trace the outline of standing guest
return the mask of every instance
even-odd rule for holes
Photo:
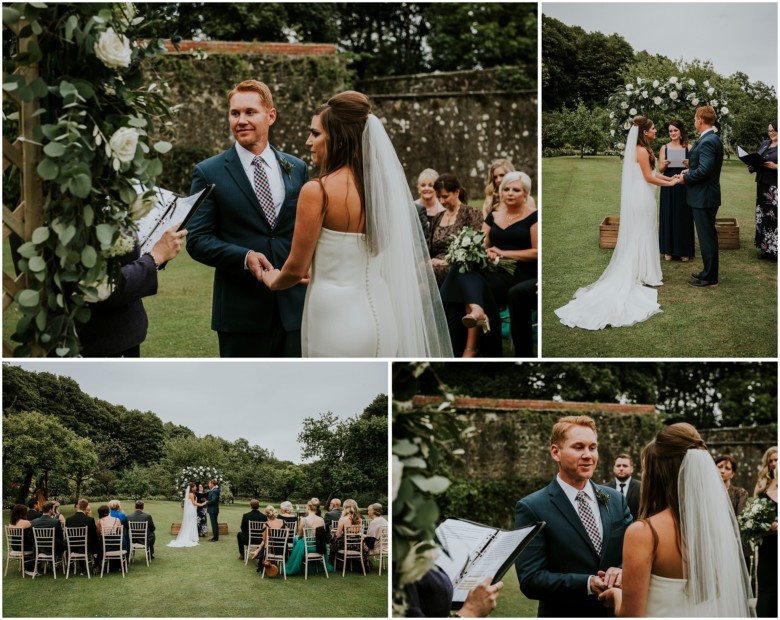
[[[91,556],[101,554],[100,544],[96,524],[94,519],[89,513],[89,501],[83,498],[76,503],[77,508],[75,513],[66,519],[65,524],[66,527],[87,527],[87,554]]]
[[[137,500],[135,503],[135,511],[126,517],[127,522],[147,522],[147,545],[151,558],[154,559],[154,544],[156,539],[155,530],[155,526],[152,515],[148,514],[143,511],[145,505],[142,500]]]
[[[763,141],[757,152],[765,158],[764,168],[756,171],[751,167],[749,167],[750,172],[756,172],[757,194],[755,245],[760,251],[759,258],[777,261],[777,234],[778,230],[777,209],[777,201],[778,159],[777,150],[778,140],[777,121],[773,120],[768,127],[769,140]]]
[[[435,182],[439,176],[438,172],[430,168],[424,170],[419,174],[417,182],[418,198],[415,204],[421,217],[421,224],[427,240],[430,240],[430,236],[431,224],[433,220],[444,208],[438,200],[434,186]]]
[[[763,538],[758,548],[758,562],[757,573],[758,595],[756,607],[756,616],[778,618],[778,594],[777,551],[778,547],[777,536],[778,527],[777,516],[778,491],[777,480],[777,459],[778,451],[777,447],[771,447],[764,453],[753,497],[760,497],[768,499],[775,504],[775,520],[772,524],[770,532]]]
[[[738,517],[744,508],[749,494],[746,489],[731,484],[733,478],[737,472],[737,462],[729,455],[724,454],[717,457],[715,462],[728,494],[735,517]],[[749,545],[743,544],[742,548],[748,572],[750,568],[751,549]]]
[[[54,515],[54,502],[48,501],[43,504],[42,509],[43,515],[31,521],[31,528],[55,528],[55,554],[59,557],[65,550],[65,545],[64,534],[61,522]]]
[[[277,117],[270,88],[262,82],[248,80],[240,83],[227,94],[229,121],[235,143],[226,151],[194,166],[191,194],[211,184],[217,185],[190,221],[187,251],[197,261],[215,268],[211,328],[218,333],[220,357],[301,357],[300,330],[306,285],[300,284],[283,291],[271,291],[253,278],[252,267],[282,265],[290,253],[300,190],[308,178],[307,166],[302,160],[276,150],[269,142],[269,131]]]
[[[206,504],[207,494],[204,490],[204,486],[202,483],[198,483],[197,490],[195,494],[197,505],[197,524],[199,537],[205,537],[208,533]]]
[[[11,527],[23,528],[23,547],[25,551],[34,551],[34,541],[31,522],[28,518],[28,508],[22,504],[17,504],[12,507],[10,522]],[[35,561],[34,554],[24,559],[24,572],[29,576],[35,576]],[[20,547],[14,543],[13,550],[17,551],[21,551]]]
[[[123,528],[123,548],[128,551],[130,550],[129,529],[127,522],[127,517],[123,511],[119,500],[111,500],[108,505],[110,510],[110,515],[118,519]]]
[[[679,257],[681,261],[686,262],[695,255],[694,248],[695,240],[693,218],[690,206],[686,203],[686,185],[679,184],[671,187],[661,186],[660,193],[659,241],[660,252],[668,262],[674,257]],[[670,142],[662,146],[659,152],[659,172],[670,178],[679,174],[687,166],[690,144],[682,122],[676,119],[667,123]],[[673,152],[681,156],[682,166],[672,166],[669,155]]]
[[[640,482],[633,478],[634,466],[632,459],[628,454],[623,453],[618,455],[615,460],[613,467],[614,478],[604,485],[618,490],[625,498],[634,521],[636,521],[639,511],[640,489]]]
[[[259,511],[260,502],[256,499],[251,499],[249,504],[250,506],[250,511],[243,514],[240,530],[237,534],[237,539],[239,551],[239,560],[245,561],[244,551],[249,541],[249,522],[253,521],[264,523],[268,521],[267,516]]]
[[[489,214],[481,229],[486,233],[487,254],[489,259],[508,259],[514,262],[514,274],[500,268],[493,270],[480,269],[461,273],[457,268],[450,270],[441,288],[442,299],[447,313],[453,350],[463,352],[462,357],[499,357],[503,356],[499,310],[508,304],[508,291],[517,284],[528,282],[533,288],[538,274],[537,264],[538,250],[538,212],[528,204],[530,178],[522,172],[509,172],[504,178],[500,187],[502,202],[499,208]],[[525,354],[531,339],[530,307],[523,313],[518,308],[512,320],[528,331],[528,336],[521,348]]]
[[[341,502],[340,498],[332,498],[329,504],[329,511],[324,516],[325,526],[328,533],[332,528],[332,523],[337,523],[341,517],[342,513]]]
[[[27,514],[27,518],[31,521],[41,516],[39,502],[37,498],[31,498],[27,503],[28,510]]]
[[[437,283],[440,288],[448,272],[449,266],[445,259],[452,238],[464,228],[469,227],[477,231],[481,230],[482,220],[480,212],[466,204],[467,196],[465,190],[456,176],[452,174],[446,173],[439,176],[434,185],[435,192],[444,210],[434,217],[431,223],[431,228],[429,248],[432,266]]]
[[[381,528],[390,526],[388,522],[382,515],[382,504],[375,503],[368,506],[367,512],[371,520],[368,526],[364,543],[367,549],[370,554],[378,554],[381,552],[387,555],[387,541],[380,547]]]

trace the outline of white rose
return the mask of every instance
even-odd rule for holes
[[[721,109],[721,114],[726,115],[729,113],[729,109],[727,107],[723,106]]]
[[[648,91],[644,90],[642,92],[642,97],[646,99],[648,96]]]
[[[613,129],[611,130],[610,131],[610,135],[613,136],[615,135],[615,130]]]
[[[401,564],[401,570],[400,585],[404,586],[415,582],[422,578],[422,576],[434,568],[436,560],[439,554],[438,549],[433,548],[421,553],[416,551],[419,546],[430,543],[419,542],[412,546]]]
[[[717,107],[719,103],[717,99],[714,99],[710,101],[710,105],[714,107]]]
[[[699,101],[699,99],[698,98],[694,98],[691,100],[691,104],[695,106],[698,105]]]
[[[465,248],[465,247],[469,247],[472,243],[472,241],[470,237],[466,236],[464,236],[461,242],[461,246]]]
[[[398,492],[401,483],[404,466],[400,459],[395,455],[393,455],[392,484],[392,500],[396,499]]]
[[[132,56],[129,39],[123,35],[118,35],[112,28],[108,28],[105,32],[102,33],[94,46],[94,51],[97,57],[108,67],[127,67],[130,65]]]
[[[129,127],[122,127],[115,132],[110,139],[109,144],[113,157],[122,162],[129,162],[134,159],[139,137],[137,130]]]
[[[626,121],[623,126],[625,130],[629,130],[631,126],[631,122],[627,121]]]
[[[676,77],[671,77],[669,80],[669,81],[671,84],[675,84],[678,82],[678,78]]]
[[[638,113],[637,112],[636,108],[632,108],[629,110],[629,114],[633,116],[634,116]]]
[[[657,88],[659,86],[660,82],[658,80],[654,80],[652,84],[654,88]]]
[[[626,90],[628,90],[629,91],[633,89],[633,84],[629,84],[631,83],[627,84],[626,85]]]
[[[609,117],[610,119],[614,119],[615,115],[615,113],[614,112],[610,112]]]
[[[621,102],[621,105],[620,103],[622,109],[627,109],[629,107],[628,103],[624,101],[625,102]]]
[[[712,95],[714,93],[715,89],[713,87],[709,87],[707,90],[707,94]]]
[[[107,274],[102,280],[88,283],[82,280],[79,284],[86,288],[91,288],[96,290],[93,292],[84,292],[84,300],[89,303],[96,303],[107,300],[114,290],[114,285],[109,284],[109,279]]]
[[[130,213],[133,220],[139,220],[149,213],[157,204],[157,198],[155,193],[148,197],[144,198],[144,194],[137,194],[136,199],[130,208]]]
[[[695,86],[696,84],[695,80],[694,79],[690,79],[689,78],[688,83],[691,86]]]
[[[704,79],[703,84],[705,87],[709,87],[710,85],[709,81]]]
[[[672,100],[676,100],[678,97],[676,90],[674,91],[672,91],[669,96]]]
[[[638,77],[636,78],[637,84],[641,85],[643,80],[642,79],[641,77]]]
[[[654,97],[653,101],[655,105],[659,105],[663,102],[662,101],[661,97],[655,96],[657,97]]]

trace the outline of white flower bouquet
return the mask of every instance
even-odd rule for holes
[[[512,275],[516,267],[515,261],[503,258],[489,259],[485,243],[486,234],[481,231],[477,231],[470,227],[463,227],[451,240],[445,258],[446,262],[452,266],[457,266],[460,273],[481,269],[494,270],[500,267]]]
[[[777,514],[775,506],[773,502],[766,498],[750,498],[742,512],[738,515],[737,520],[743,542],[748,543],[760,544],[762,539],[771,529],[771,524],[777,520]]]

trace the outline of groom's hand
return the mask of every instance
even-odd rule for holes
[[[253,251],[251,251],[247,254],[246,261],[247,269],[249,269],[253,276],[259,281],[261,281],[264,271],[273,269],[272,265],[262,253]]]
[[[597,576],[601,578],[605,585],[605,589],[614,588],[622,588],[622,568],[611,567],[604,571],[599,571]]]
[[[599,595],[607,589],[607,587],[602,577],[598,575],[591,575],[589,583],[590,590],[592,594]],[[604,571],[599,571],[600,575],[604,575]]]

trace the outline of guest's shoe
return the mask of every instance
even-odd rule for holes
[[[718,282],[709,281],[705,280],[698,279],[694,280],[690,280],[688,283],[690,286],[698,288],[706,288],[711,287],[713,288],[718,286]]]
[[[218,539],[216,538],[213,538],[209,539],[209,542],[218,542]]]
[[[691,274],[694,279],[699,280],[701,279],[704,272],[696,272],[698,273],[693,273]]]
[[[664,254],[664,260],[667,261],[671,261],[672,259],[672,255],[666,254]]]
[[[685,256],[682,256],[681,259],[682,262],[688,262],[690,260],[689,257]]]
[[[483,333],[487,334],[490,333],[490,326],[488,317],[486,316],[483,318],[478,320],[473,314],[468,314],[462,318],[462,323],[466,328],[479,327],[482,329]]]
[[[244,555],[239,555],[238,558],[240,561],[244,561],[245,559]]]

